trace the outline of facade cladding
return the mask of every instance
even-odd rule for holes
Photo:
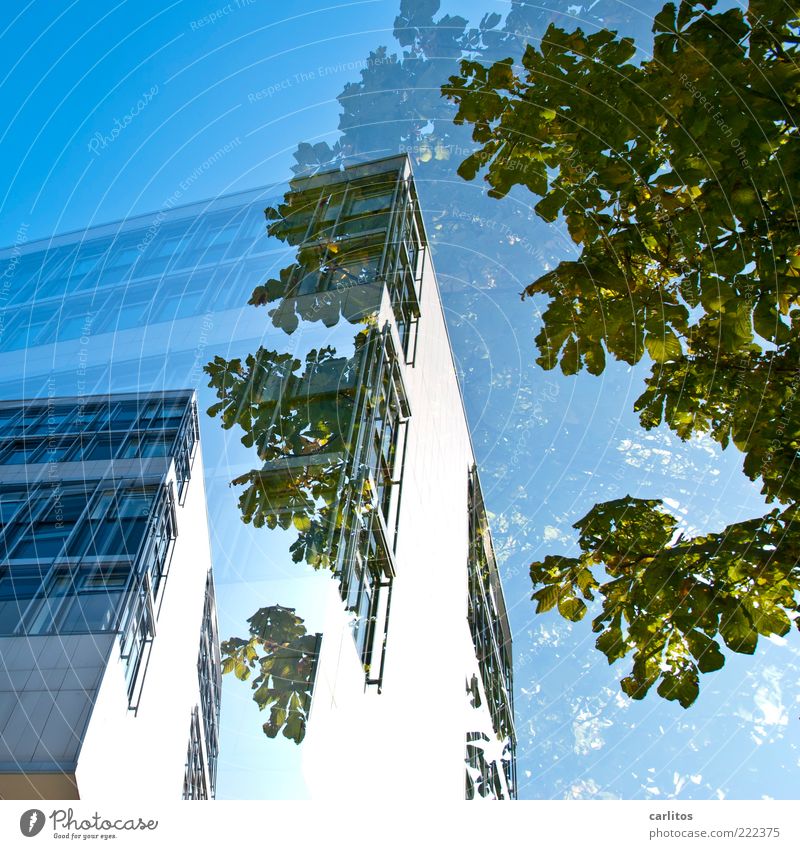
[[[208,513],[213,534],[220,607],[232,621],[248,617],[236,585],[261,586],[268,558],[282,577],[297,574],[293,559],[335,576],[322,584],[323,637],[311,678],[298,691],[308,729],[301,747],[305,783],[312,796],[327,797],[331,786],[402,798],[414,793],[423,769],[427,786],[446,798],[464,796],[471,798],[513,798],[515,794],[510,632],[445,321],[408,160],[404,155],[296,179],[287,187],[246,192],[0,251],[0,375],[0,398],[128,392],[146,393],[187,386],[197,391],[200,410],[230,404],[236,381],[249,368],[241,403],[265,426],[256,456],[203,415]],[[186,798],[202,797],[202,776],[213,783],[216,734],[206,724],[219,705],[212,660],[217,642],[213,615],[207,616],[198,660],[186,664],[201,682],[195,715],[188,710],[181,736]],[[154,450],[109,432],[99,455]],[[250,775],[255,766],[221,750],[220,773]],[[33,445],[15,445],[8,455],[36,462]],[[247,524],[282,528],[293,536],[287,553],[284,533],[252,532]],[[233,477],[249,481],[237,504],[228,485]],[[184,451],[175,454],[175,501],[178,495]],[[216,384],[202,370],[210,360],[220,363]],[[231,714],[231,730],[238,735],[248,720]],[[284,599],[258,598],[264,606]]]
[[[214,767],[218,746],[220,668],[213,589],[207,540],[196,401],[192,391],[50,399],[45,402],[0,402],[0,730],[0,798],[83,798],[101,792],[143,794],[131,779],[158,759],[160,777],[146,784],[179,793],[182,779],[186,798],[208,798],[214,794]],[[194,679],[164,690],[174,658],[189,652],[198,659]],[[98,765],[98,760],[130,764],[132,769],[109,772]],[[184,757],[188,737],[191,757]]]

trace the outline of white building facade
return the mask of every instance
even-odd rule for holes
[[[350,326],[355,336],[351,355],[325,360],[316,348],[295,384],[278,381],[274,366],[265,383],[245,397],[253,415],[283,435],[307,413],[304,442],[286,440],[258,472],[262,515],[292,517],[297,528],[326,542],[305,559],[334,571],[303,745],[304,772],[312,797],[327,798],[333,786],[364,797],[410,799],[419,794],[444,798],[511,798],[515,796],[511,637],[447,328],[408,160],[404,155],[294,180],[282,204],[268,212],[271,233],[296,248],[296,261],[254,294],[255,305],[278,303],[270,312],[274,324],[293,334],[299,325]],[[254,369],[247,378],[259,383]]]

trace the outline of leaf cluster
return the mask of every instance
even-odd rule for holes
[[[583,617],[596,592],[602,597],[602,612],[594,621],[598,647],[612,662],[633,651],[633,671],[621,683],[626,694],[639,699],[658,681],[658,694],[689,706],[698,695],[698,673],[719,668],[724,661],[717,636],[733,651],[753,653],[759,635],[784,634],[797,614],[797,466],[800,448],[800,239],[791,178],[799,170],[800,24],[797,7],[775,0],[752,0],[747,7],[715,11],[716,0],[667,2],[654,21],[653,55],[637,63],[635,43],[606,28],[592,34],[549,26],[539,46],[529,45],[518,65],[509,57],[487,65],[467,59],[442,92],[457,104],[456,123],[470,125],[478,149],[460,164],[459,174],[469,180],[484,170],[490,196],[500,198],[519,185],[540,196],[534,210],[545,222],[562,222],[576,247],[577,258],[563,261],[529,285],[523,294],[548,299],[537,343],[541,368],[601,374],[609,356],[632,365],[647,354],[654,365],[635,408],[645,429],[665,423],[683,439],[706,432],[724,448],[732,442],[744,454],[743,471],[752,480],[760,479],[765,498],[790,506],[692,540],[673,539],[677,522],[654,502],[628,498],[596,505],[578,525],[581,557],[548,557],[530,567],[539,612],[555,608],[573,622]],[[608,582],[595,568],[602,563]]]
[[[294,528],[300,533],[290,548],[294,562],[305,561],[316,568],[328,568],[332,564],[327,542],[330,524],[338,515],[338,496],[352,436],[349,432],[353,410],[353,391],[358,354],[351,358],[337,357],[333,347],[310,350],[303,362],[289,354],[261,349],[243,359],[226,360],[218,355],[205,369],[220,401],[209,408],[208,415],[221,417],[223,428],[239,427],[243,432],[241,443],[254,448],[263,465],[236,477],[231,484],[245,487],[238,499],[242,520],[255,526]]]
[[[596,505],[574,526],[579,532],[580,557],[549,556],[531,565],[531,579],[539,587],[533,595],[539,613],[555,608],[569,621],[580,621],[596,597],[602,607],[592,623],[597,645],[611,664],[632,652],[632,670],[621,682],[621,688],[629,697],[641,700],[656,683],[658,695],[689,707],[699,693],[699,674],[720,669],[726,661],[718,638],[733,652],[754,654],[759,636],[786,635],[793,620],[800,629],[800,608],[796,597],[800,587],[800,536],[797,507],[771,511],[764,518],[733,524],[721,532],[685,539],[675,536],[677,519],[660,509],[661,502],[628,497]]]
[[[632,365],[648,353],[654,363],[646,394],[636,403],[646,428],[665,421],[683,437],[707,430],[724,445],[731,429],[714,427],[698,407],[707,406],[713,417],[733,421],[738,416],[736,384],[775,409],[785,402],[784,387],[794,362],[800,301],[800,239],[789,177],[800,167],[797,126],[800,79],[797,51],[800,29],[796,11],[778,0],[760,0],[749,7],[711,14],[714,2],[667,4],[655,20],[654,57],[635,65],[633,41],[606,29],[590,35],[550,25],[539,47],[528,46],[519,71],[509,58],[488,66],[466,60],[443,92],[458,103],[457,123],[470,123],[480,148],[461,163],[459,174],[470,180],[483,168],[492,196],[500,197],[519,184],[541,197],[534,209],[544,221],[562,220],[581,252],[529,284],[524,294],[548,297],[538,338],[539,366],[574,374],[584,367],[592,374],[602,373],[608,355]],[[686,399],[684,389],[693,382],[702,401]],[[763,464],[750,459],[745,470],[762,474]]]
[[[233,637],[221,644],[223,674],[233,673],[238,679],[244,681],[252,678],[253,699],[261,710],[269,708],[271,717],[263,726],[263,732],[272,739],[282,730],[283,736],[299,744],[304,739],[310,707],[316,658],[317,637],[307,634],[302,619],[295,614],[295,609],[276,605],[259,609],[248,621],[250,635],[248,639]]]

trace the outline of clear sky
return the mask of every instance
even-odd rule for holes
[[[620,496],[663,497],[690,529],[713,530],[762,512],[763,500],[740,472],[741,460],[733,448],[723,453],[707,439],[683,444],[666,430],[642,431],[631,409],[646,370],[614,364],[599,378],[543,373],[532,367],[538,303],[519,301],[518,291],[544,268],[545,255],[570,256],[570,244],[555,224],[530,236],[531,248],[514,267],[498,258],[495,283],[448,265],[450,255],[469,256],[470,237],[441,247],[438,267],[456,355],[462,367],[466,403],[503,570],[514,635],[521,798],[751,798],[796,796],[800,748],[800,642],[795,631],[786,639],[761,640],[756,658],[729,656],[725,668],[702,679],[699,702],[687,711],[652,694],[643,702],[630,702],[618,692],[624,662],[609,668],[585,622],[572,626],[552,614],[534,616],[526,564],[547,553],[573,553],[575,536],[569,527],[597,501]],[[121,1],[9,0],[0,29],[0,162],[0,245],[71,230],[161,208],[193,171],[203,171],[180,196],[182,203],[287,179],[298,141],[336,140],[339,109],[336,96],[347,82],[356,81],[368,52],[382,43],[397,51],[391,30],[400,0],[283,4],[268,0]],[[253,774],[221,775],[220,795],[234,798],[265,793],[292,796],[301,788],[274,780],[274,764],[292,760],[291,743],[266,741],[231,730],[221,743],[242,763],[246,757]],[[221,632],[224,637],[259,586],[255,575],[241,576],[221,589]],[[258,736],[261,721],[246,689],[234,683],[225,687],[239,726],[251,720]],[[507,12],[508,2],[446,3],[443,10],[478,21],[486,11]],[[469,209],[469,192],[458,210],[446,200],[429,213],[463,216]],[[278,558],[278,542],[262,542],[259,554]],[[608,1],[606,6],[635,16],[630,4]]]

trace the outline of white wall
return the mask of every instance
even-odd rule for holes
[[[183,507],[176,504],[177,536],[152,650],[137,715],[129,710],[122,662],[118,650],[114,650],[102,682],[80,754],[76,774],[80,796],[84,799],[125,798],[129,800],[180,800],[182,793],[192,707],[200,704],[197,665],[207,572],[210,566],[210,553],[201,452],[198,448]]]
[[[435,275],[426,251],[416,364],[403,370],[411,408],[399,522],[397,570],[392,597],[383,688],[379,695],[372,686],[365,692],[363,672],[336,587],[333,582],[307,736],[303,744],[304,773],[313,798],[329,798],[333,787],[364,797],[401,799],[428,798],[464,799],[466,731],[480,730],[465,708],[465,681],[477,664],[467,621],[468,473],[474,459]],[[384,301],[381,324],[389,312]]]

